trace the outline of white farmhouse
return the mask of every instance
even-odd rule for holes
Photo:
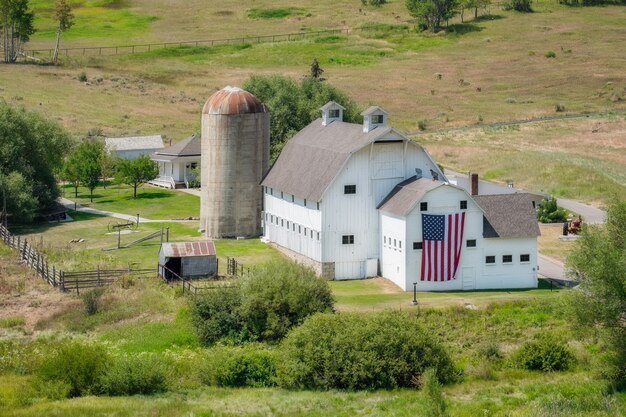
[[[114,137],[109,137],[105,138],[105,147],[112,156],[116,156],[122,159],[135,159],[143,155],[149,155],[164,148],[164,144],[161,135],[154,135],[150,136],[124,137],[112,138]]]
[[[474,196],[451,184],[424,148],[387,124],[387,113],[378,107],[371,107],[362,113],[364,120],[362,125],[343,122],[343,107],[331,101],[322,108],[322,118],[314,121],[288,141],[279,157],[262,182],[264,189],[264,238],[298,259],[312,265],[320,275],[332,279],[354,279],[382,275],[406,290],[411,290],[415,281],[419,290],[432,291],[537,287],[536,241],[539,231],[531,201],[525,194]]]
[[[193,135],[192,136],[164,149],[159,150],[151,155],[151,159],[157,163],[159,170],[159,176],[149,183],[167,188],[189,188],[189,183],[197,180],[193,170],[199,166],[201,157],[201,145],[200,138]]]

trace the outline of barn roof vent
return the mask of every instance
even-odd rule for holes
[[[343,121],[343,112],[345,108],[339,104],[333,101],[330,101],[324,105],[321,109],[322,113],[322,125],[325,126],[335,121]]]
[[[371,106],[360,114],[364,117],[363,127],[363,131],[366,133],[371,131],[379,127],[385,127],[387,124],[387,113],[381,108],[377,106]]]

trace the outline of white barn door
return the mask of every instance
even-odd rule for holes
[[[464,291],[473,290],[475,289],[475,284],[474,267],[463,267],[462,270],[462,288]]]

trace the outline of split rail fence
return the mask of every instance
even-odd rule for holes
[[[119,278],[126,275],[131,275],[140,277],[145,276],[154,276],[156,271],[153,269],[134,269],[130,268],[122,269],[100,269],[85,271],[63,271],[50,264],[48,260],[32,245],[27,240],[13,234],[4,226],[0,224],[0,237],[9,248],[17,250],[19,258],[39,276],[50,285],[58,289],[63,292],[68,291],[75,291],[79,294],[81,290],[109,285]]]

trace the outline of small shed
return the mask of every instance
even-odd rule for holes
[[[174,278],[173,272],[183,278],[192,278],[212,276],[217,273],[217,260],[215,248],[213,241],[195,241],[193,242],[168,242],[162,243],[159,254],[159,269],[163,271],[162,274],[168,280]]]

